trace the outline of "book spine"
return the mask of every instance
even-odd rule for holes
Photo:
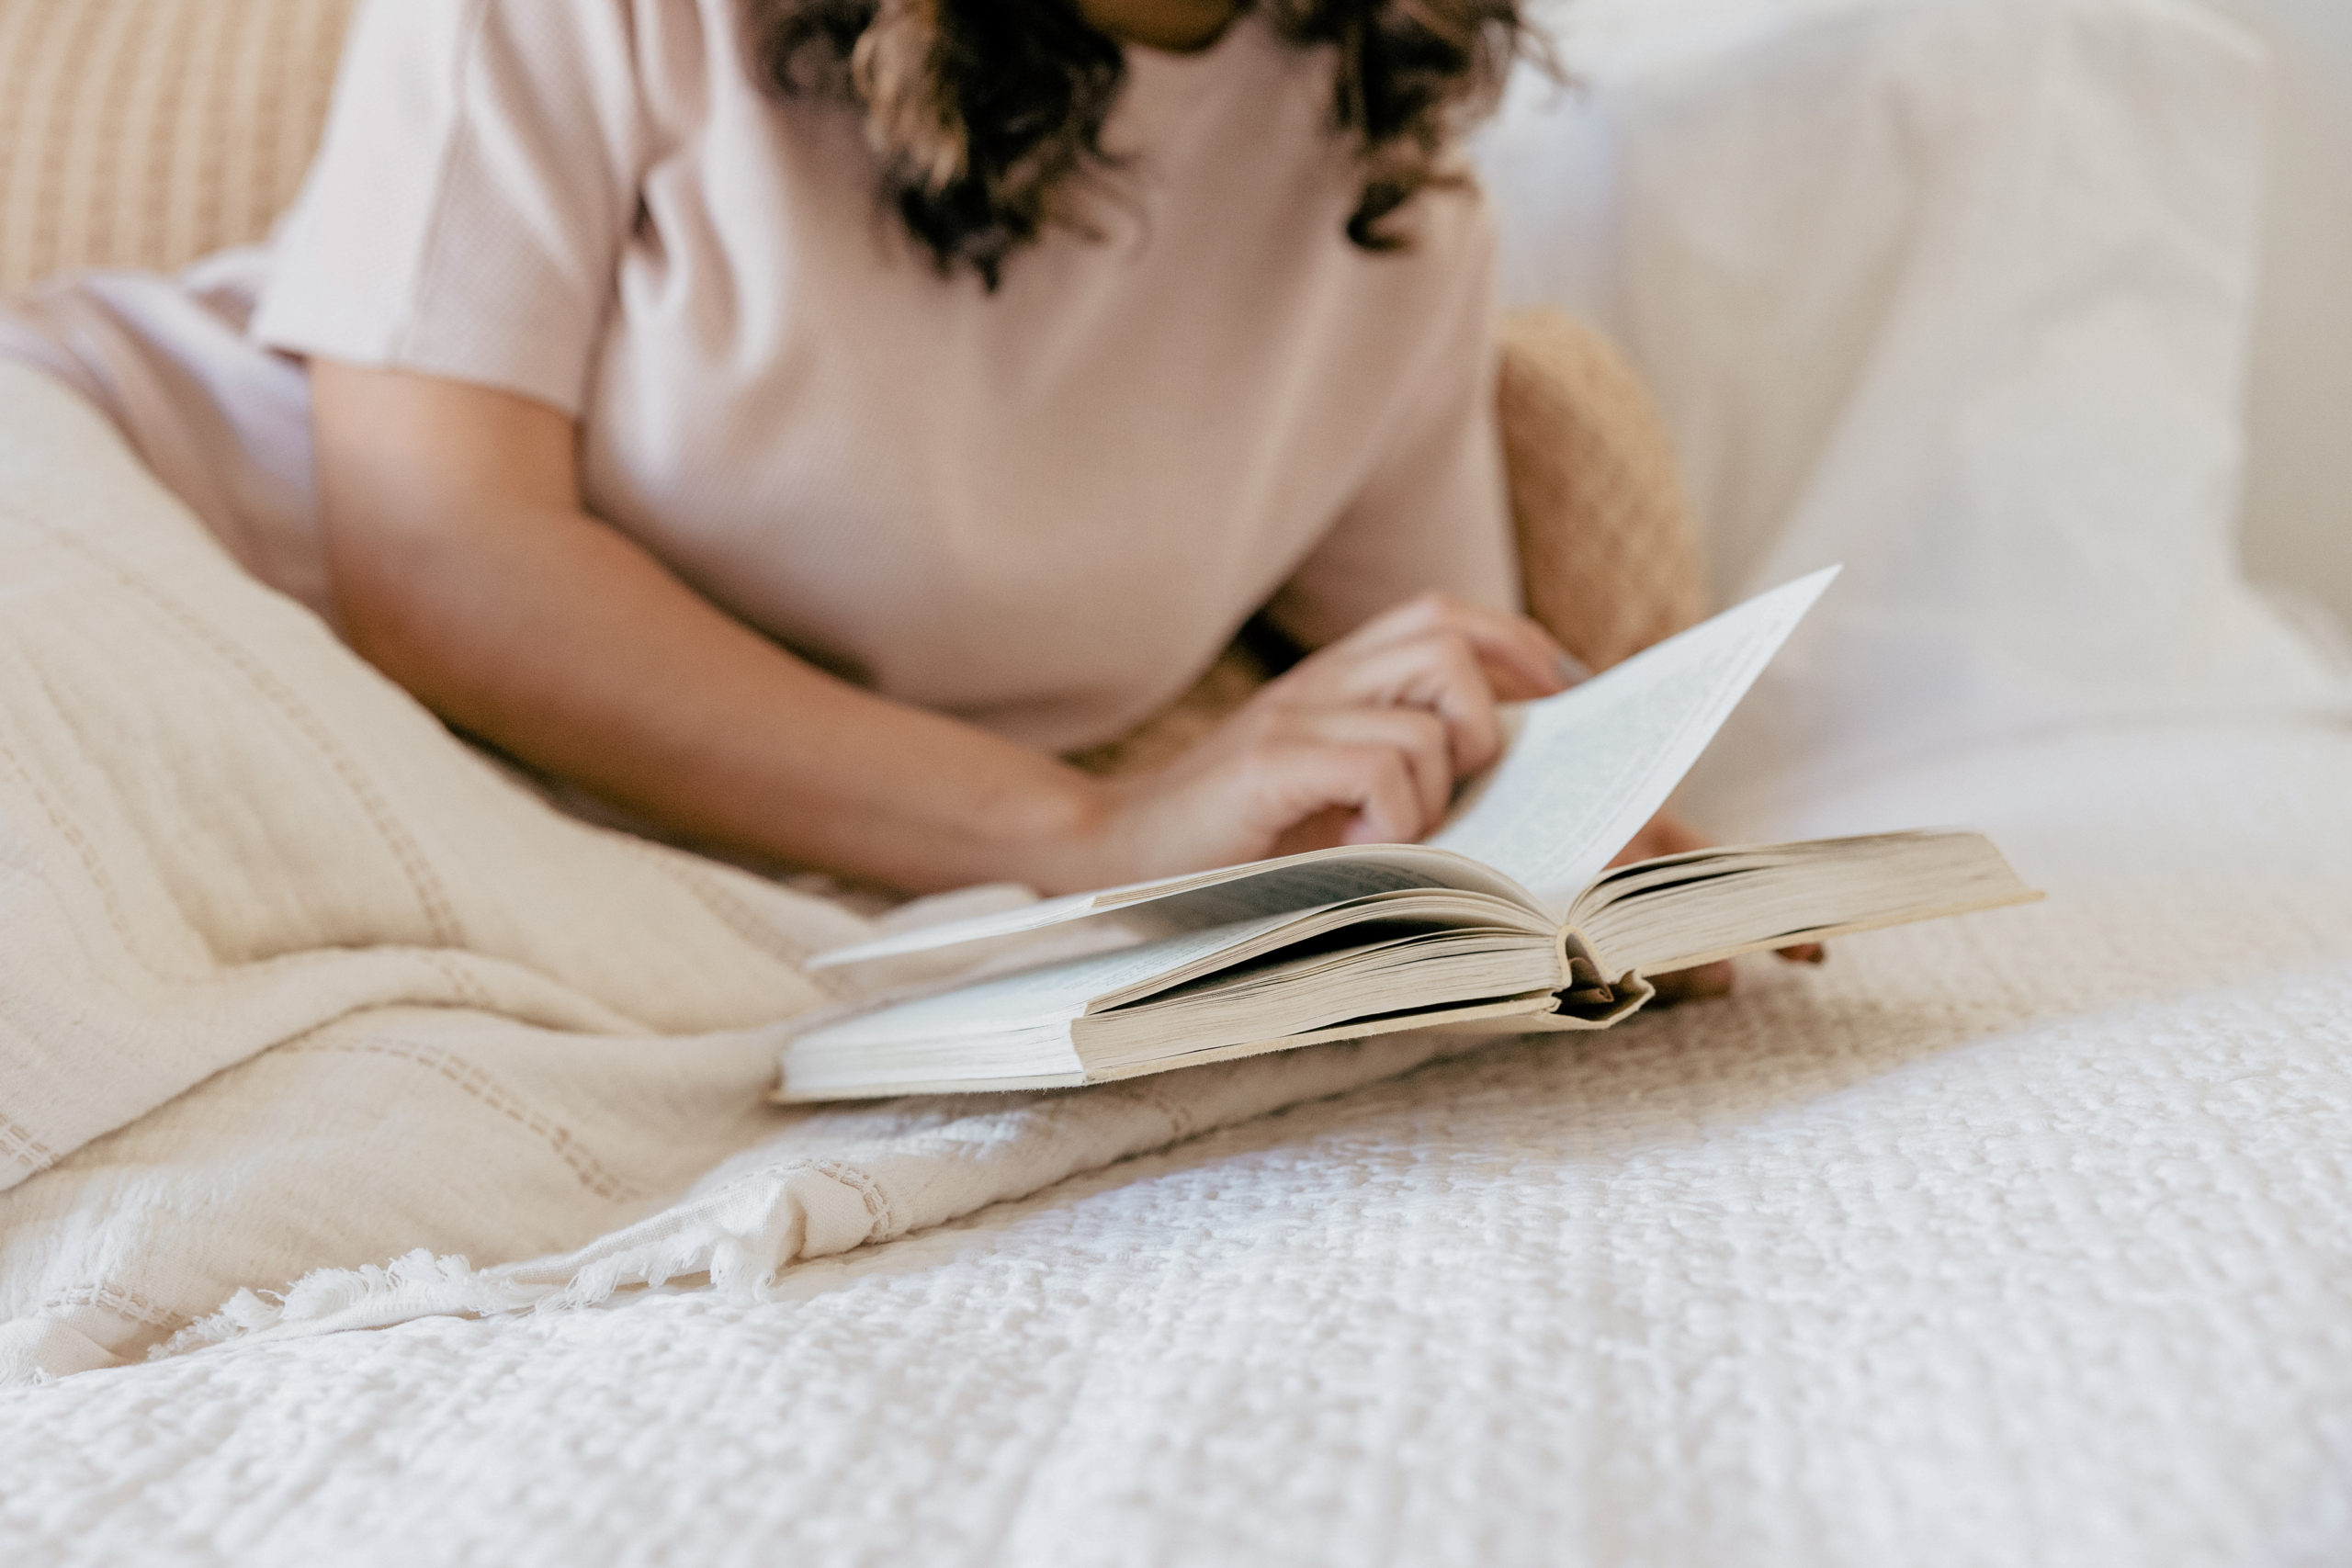
[[[1566,983],[1558,993],[1559,1014],[1598,1027],[1606,1027],[1636,1011],[1656,995],[1655,988],[1638,974],[1630,972],[1612,979],[1601,956],[1578,931],[1565,927],[1560,933],[1561,965]]]

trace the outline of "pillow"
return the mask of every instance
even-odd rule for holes
[[[1828,777],[2032,729],[2184,716],[2345,711],[2344,682],[2242,580],[2233,540],[2244,452],[2242,384],[2253,290],[2264,73],[2260,52],[2233,27],[2177,0],[1861,0],[1792,6],[1738,0],[1646,8],[1601,1],[1570,9],[1569,58],[1591,85],[1570,95],[1522,82],[1481,153],[1498,214],[1506,298],[1556,299],[1594,314],[1651,381],[1679,450],[1719,604],[1838,560],[1849,569],[1702,760],[1681,803],[1715,830],[1752,833]]]
[[[345,27],[357,0],[0,0],[0,295],[71,267],[104,265],[170,270],[222,248],[260,240],[300,186],[325,116]]]

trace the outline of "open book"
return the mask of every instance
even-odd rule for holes
[[[1607,862],[1652,816],[1834,574],[1834,568],[1759,596],[1566,693],[1522,707],[1505,759],[1467,789],[1445,828],[1428,843],[1339,848],[1033,904],[1009,912],[908,931],[820,956],[820,968],[1050,933],[1087,922],[1109,947],[816,1021],[785,1045],[779,1098],[792,1100],[1092,1083],[1326,1041],[1425,1027],[1513,1032],[1608,1027],[1655,995],[1645,978],[1747,952],[2035,899],[1995,848],[1974,832],[1917,832],[1689,852],[1604,871]]]

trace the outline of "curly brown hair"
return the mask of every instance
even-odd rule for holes
[[[861,105],[882,169],[882,199],[946,274],[969,265],[992,291],[1009,257],[1057,222],[1081,228],[1069,195],[1080,173],[1116,165],[1100,138],[1125,76],[1121,47],[1088,24],[1072,0],[746,0],[751,55],[767,88],[782,96],[829,96]],[[1387,220],[1423,189],[1459,182],[1444,158],[1461,128],[1494,107],[1514,59],[1542,51],[1516,0],[1238,0],[1235,11],[1259,9],[1291,45],[1333,48],[1339,60],[1330,123],[1336,135],[1354,139],[1364,182],[1345,233],[1366,251],[1396,250],[1407,241]]]

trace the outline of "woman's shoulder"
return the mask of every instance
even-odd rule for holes
[[[617,113],[658,118],[707,80],[711,51],[733,48],[738,0],[365,0],[347,36],[337,99],[417,118],[492,118],[534,112],[592,115],[607,123]],[[594,127],[609,137],[611,125]]]
[[[254,331],[273,346],[364,364],[393,365],[522,392],[569,412],[579,408],[611,290],[615,262],[636,220],[647,169],[689,139],[707,107],[696,96],[711,26],[733,10],[735,0],[368,0],[355,20],[325,137],[300,197],[277,232],[275,267]]]

